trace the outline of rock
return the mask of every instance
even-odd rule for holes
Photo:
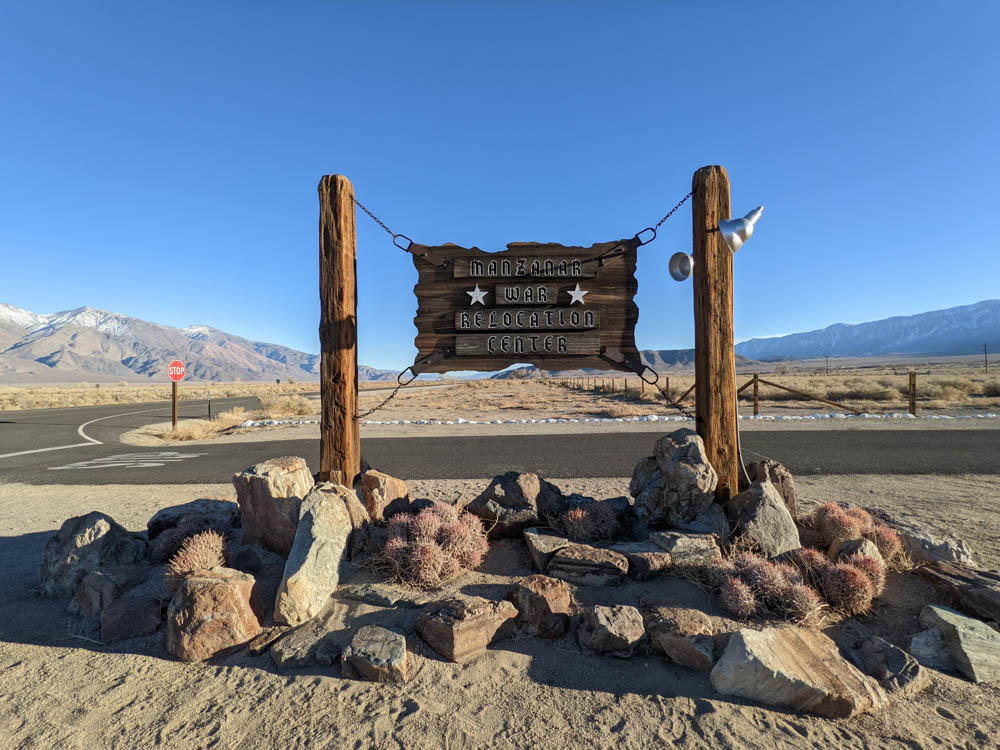
[[[145,581],[149,574],[149,568],[139,565],[130,565],[126,566],[111,566],[99,569],[87,574],[82,580],[75,593],[69,607],[70,614],[81,614],[85,617],[96,617],[109,604],[122,596],[125,591]]]
[[[343,650],[341,659],[342,675],[348,678],[358,678],[375,682],[405,682],[408,675],[406,641],[403,635],[376,625],[368,625],[363,627],[356,633],[347,647]]]
[[[628,573],[629,577],[642,581],[651,579],[659,575],[672,566],[672,556],[653,542],[620,542],[611,545],[610,549],[625,556],[628,562]]]
[[[361,584],[359,585],[345,586],[338,589],[336,593],[340,598],[367,603],[372,606],[387,608],[393,607],[402,602],[406,602],[400,591],[386,584]]]
[[[910,653],[922,666],[944,672],[958,672],[957,665],[953,656],[944,641],[940,631],[936,628],[930,628],[916,634],[911,638],[910,647]]]
[[[260,625],[250,603],[255,578],[249,575],[229,568],[215,568],[210,571],[201,571],[183,579],[169,605],[167,617],[167,650],[182,661],[198,661],[207,659],[221,651],[248,642],[260,632]]]
[[[971,567],[976,565],[971,549],[965,541],[933,533],[924,528],[896,518],[881,509],[868,509],[871,514],[880,522],[890,527],[898,533],[903,544],[905,552],[913,563],[932,563],[936,562],[957,563]]]
[[[238,474],[233,477],[244,533],[243,543],[259,545],[285,557],[292,546],[302,500],[315,483],[304,458],[295,457],[281,457],[262,462]]]
[[[711,670],[714,662],[714,632],[710,617],[699,610],[685,607],[657,606],[648,612],[646,629],[652,646],[663,653],[667,659],[680,665],[696,670],[707,671]]]
[[[516,581],[505,598],[513,603],[518,611],[517,621],[524,625],[529,632],[544,638],[557,638],[563,636],[568,631],[572,604],[571,592],[565,581],[542,575],[535,574]]]
[[[348,541],[347,552],[348,558],[352,560],[372,555],[381,549],[379,532],[384,530],[373,524],[367,510],[355,491],[343,486],[340,495],[348,514],[351,526],[351,533]]]
[[[57,534],[50,538],[45,547],[43,563],[39,570],[42,594],[51,597],[72,597],[85,576],[101,567],[128,565],[136,562],[140,555],[140,549],[132,535],[110,517],[102,513],[95,511],[85,515],[71,518],[64,522]]]
[[[718,481],[717,474],[708,462],[702,439],[694,430],[683,428],[659,439],[654,447],[654,456],[640,460],[634,470],[628,491],[635,499],[635,513],[639,520],[651,527],[674,526],[691,522],[712,506]]]
[[[292,629],[288,626],[271,626],[267,627],[263,627],[260,633],[248,642],[247,649],[250,655],[257,656],[261,654],[273,645],[273,644]]]
[[[282,556],[256,545],[244,545],[229,559],[230,567],[257,576],[278,565],[284,568],[285,560]]]
[[[786,467],[782,464],[774,460],[765,458],[764,460],[748,464],[745,468],[751,484],[766,479],[772,483],[782,498],[793,520],[796,516],[796,496],[794,479]]]
[[[911,655],[881,638],[877,636],[870,636],[851,652],[852,659],[859,668],[879,680],[883,687],[892,693],[897,693],[907,696],[915,695],[929,685],[929,675]]]
[[[835,562],[854,554],[860,554],[876,560],[884,566],[884,560],[877,547],[872,541],[865,539],[852,539],[850,540],[836,540],[832,542],[828,550],[827,554],[830,559]]]
[[[343,650],[350,641],[353,632],[347,624],[350,612],[349,607],[336,600],[331,600],[327,607],[316,617],[303,625],[290,630],[275,641],[269,651],[272,661],[279,670],[285,670],[309,667],[329,667],[338,663]]]
[[[919,568],[920,574],[936,589],[944,593],[959,607],[985,620],[1000,621],[1000,571],[981,570],[960,564],[939,561]]]
[[[726,515],[733,521],[734,535],[739,537],[743,542],[751,544],[767,557],[773,557],[801,547],[797,528],[782,498],[774,486],[767,480],[762,480],[755,483],[748,489],[730,500],[725,507]]]
[[[538,524],[539,520],[559,517],[565,507],[565,500],[559,488],[533,473],[510,472],[494,477],[489,486],[476,498],[466,506],[466,510],[483,519],[486,528],[490,529],[489,538],[517,537],[528,527]]]
[[[485,652],[487,646],[497,638],[503,636],[502,627],[517,616],[518,611],[510,601],[492,601],[481,597],[460,595],[455,597],[429,604],[417,618],[416,628],[423,639],[432,649],[450,661],[463,663]]]
[[[622,658],[629,658],[639,650],[646,642],[646,634],[642,616],[637,608],[625,605],[599,606],[588,607],[583,610],[577,633],[578,643],[586,650],[601,654],[606,654]]]
[[[579,585],[602,586],[620,584],[628,571],[628,559],[623,555],[608,549],[601,549],[582,544],[571,544],[556,551],[550,559],[546,571],[547,575],[569,581]]]
[[[721,551],[718,545],[714,534],[698,534],[668,531],[652,532],[649,537],[649,541],[671,555],[673,565],[697,565],[706,564],[721,556]]]
[[[323,609],[339,582],[341,566],[347,554],[347,545],[353,529],[344,499],[345,495],[355,495],[352,489],[332,483],[322,483],[313,487],[302,501],[299,519],[293,543],[290,549],[275,601],[274,616],[276,624],[300,625],[315,616]]]
[[[957,671],[977,683],[1000,681],[1000,634],[984,622],[966,616],[950,608],[932,605],[926,605],[921,611],[920,622],[924,627],[937,629],[941,634],[943,642],[953,658]]]
[[[239,517],[239,509],[235,502],[209,499],[199,499],[190,502],[161,509],[147,522],[147,537],[151,541],[168,529],[176,527],[185,521],[189,522],[196,518],[202,521],[205,528],[211,528],[223,533],[235,527]]]
[[[101,629],[101,640],[105,643],[111,643],[152,634],[160,627],[164,617],[165,602],[157,596],[130,596],[117,599],[104,607],[100,615]]]
[[[571,544],[568,538],[555,532],[540,528],[529,528],[524,530],[523,537],[535,567],[540,572],[545,572],[552,555],[560,549]]]
[[[397,479],[381,472],[371,470],[362,473],[359,478],[358,487],[364,499],[364,505],[371,520],[376,523],[381,523],[392,515],[402,512],[410,512],[410,499],[407,485],[403,480]]]
[[[675,529],[691,533],[706,534],[714,534],[720,543],[726,542],[731,531],[729,522],[721,505],[714,504],[698,515],[692,521],[675,526]]]
[[[822,633],[793,627],[757,630],[742,629],[732,634],[722,655],[711,671],[711,683],[716,690],[725,695],[734,695],[764,703],[813,713],[830,718],[844,718],[884,708],[888,702],[886,693],[879,685],[841,657],[834,642]]]

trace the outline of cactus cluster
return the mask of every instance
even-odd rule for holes
[[[724,606],[737,617],[746,618],[765,610],[794,621],[807,622],[816,620],[823,611],[823,601],[819,594],[808,585],[799,569],[787,563],[770,561],[752,553],[741,553],[728,560],[720,557],[704,567],[705,580],[717,591]]]
[[[830,562],[825,555],[815,549],[805,548],[797,551],[791,558],[803,575],[823,596],[832,607],[850,615],[863,614],[870,610],[873,600],[882,594],[885,586],[886,574],[885,566],[879,560],[857,553],[849,556],[837,563]]]
[[[167,565],[166,576],[168,583],[174,587],[186,576],[196,571],[209,569],[225,565],[225,538],[219,533],[213,530],[206,530],[194,534],[185,539],[182,543],[179,550],[171,557]]]
[[[482,522],[476,517],[453,506],[438,503],[415,514],[400,513],[393,516],[387,524],[387,538],[377,562],[384,563],[397,579],[428,588],[438,587],[460,574],[463,570],[478,567],[489,548]]]
[[[619,521],[616,513],[607,503],[597,502],[589,502],[567,510],[552,522],[553,527],[573,541],[582,542],[590,542],[600,539],[612,539],[619,533]]]
[[[205,531],[212,531],[224,536],[231,529],[217,518],[209,515],[196,514],[183,517],[177,525],[164,530],[151,541],[150,546],[153,559],[159,561],[166,561],[174,557],[190,537]]]
[[[817,533],[822,544],[829,545],[838,540],[867,539],[875,544],[887,565],[894,567],[903,566],[905,559],[903,544],[898,534],[887,526],[877,523],[865,509],[856,507],[846,507],[834,502],[828,502],[815,510],[807,521]]]

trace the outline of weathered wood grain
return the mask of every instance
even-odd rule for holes
[[[447,351],[452,355],[425,367],[418,367],[420,372],[445,372],[451,370],[497,370],[516,363],[533,364],[544,369],[573,369],[583,367],[599,369],[628,369],[613,366],[599,356],[602,350],[615,351],[640,367],[634,336],[634,328],[638,319],[638,309],[633,299],[638,287],[635,276],[637,244],[631,239],[615,242],[599,243],[589,247],[569,247],[557,244],[510,243],[506,250],[494,253],[450,244],[438,246],[416,246],[413,261],[418,272],[418,282],[414,289],[419,304],[414,320],[417,330],[418,361],[434,352]],[[504,259],[513,261],[509,267],[516,272],[518,261],[566,259],[567,275],[577,272],[573,262],[577,259],[580,275],[557,276],[555,281],[545,278],[544,285],[555,287],[558,308],[564,310],[592,310],[596,313],[595,330],[597,345],[590,354],[525,354],[493,356],[486,354],[457,354],[456,334],[461,332],[458,314],[469,309],[486,310],[479,305],[470,305],[471,297],[467,294],[478,283],[481,289],[491,289],[485,300],[488,307],[494,307],[493,286],[510,282],[523,286],[516,277],[471,277],[467,275],[473,260],[480,260],[488,270],[494,261],[497,269],[504,269]],[[583,305],[570,305],[568,291],[578,284],[587,292]],[[599,263],[596,258],[622,248],[623,253]],[[434,264],[419,256],[424,253],[436,260]],[[541,272],[561,266],[546,266],[543,262]],[[527,326],[532,332],[546,329]]]
[[[738,492],[738,451],[733,319],[733,283],[732,254],[718,230],[718,221],[730,218],[730,190],[727,172],[722,166],[705,166],[693,175],[692,215],[693,227],[695,355],[696,399],[696,428],[704,441],[708,460],[719,476],[717,496],[722,503]]]
[[[356,416],[358,408],[356,246],[354,192],[352,183],[343,175],[326,175],[319,182],[320,219],[319,224],[321,322],[319,329],[321,352],[321,413],[320,480],[335,481],[351,486],[359,473],[361,460],[359,426]]]

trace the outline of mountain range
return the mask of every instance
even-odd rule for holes
[[[948,356],[982,353],[984,343],[994,352],[1000,349],[1000,300],[988,300],[973,304],[907,316],[897,316],[876,321],[857,324],[837,324],[818,330],[769,338],[755,338],[735,345],[737,354],[759,361],[807,359],[828,357],[852,357],[902,355]]]
[[[175,358],[187,362],[189,378],[212,381],[315,380],[319,378],[319,355],[305,353],[289,347],[242,338],[202,324],[177,328],[89,307],[50,314],[38,314],[0,302],[0,382],[146,381],[164,376],[167,363]],[[980,353],[985,342],[991,351],[1000,350],[1000,300],[989,300],[970,305],[858,324],[837,324],[816,331],[749,340],[736,345],[737,362],[885,355],[951,355]],[[643,362],[659,372],[692,367],[694,349],[640,351]],[[360,365],[360,380],[393,380],[397,372]],[[522,367],[496,374],[500,378],[537,376],[534,367]]]

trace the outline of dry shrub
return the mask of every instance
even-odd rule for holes
[[[214,568],[225,564],[225,538],[216,531],[209,530],[200,532],[186,538],[180,548],[171,558],[167,566],[166,577],[169,584],[174,588],[186,576],[196,571]]]
[[[481,522],[478,518],[453,506],[442,504],[436,504],[415,514],[396,513],[387,523],[387,538],[380,555],[374,559],[373,564],[390,572],[396,579],[427,588],[439,587],[464,571],[479,566],[488,550],[486,534]]]
[[[982,395],[986,397],[1000,397],[1000,380],[992,380],[982,384],[981,389]]]
[[[295,416],[303,416],[317,413],[319,407],[315,402],[299,394],[287,395],[264,394],[257,397],[261,404],[259,418],[272,419]]]

